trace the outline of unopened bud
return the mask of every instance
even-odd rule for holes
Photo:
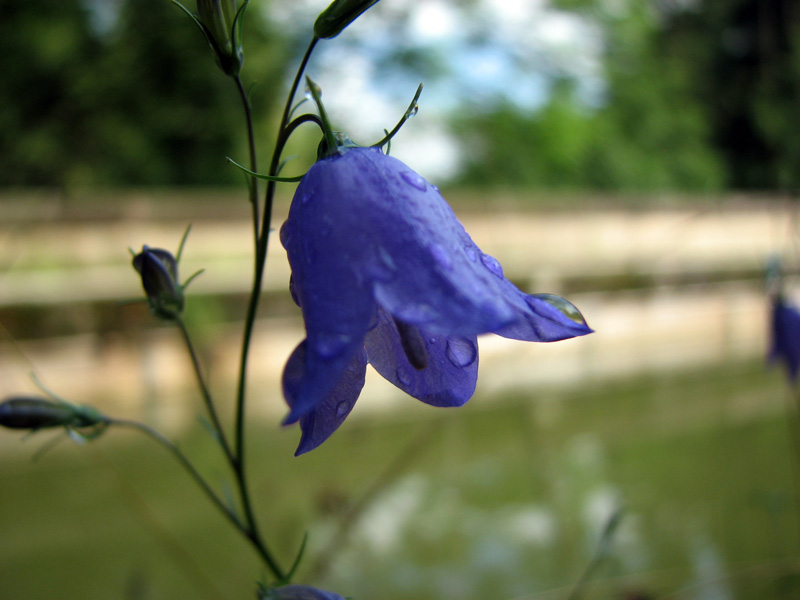
[[[184,297],[182,288],[178,281],[178,269],[177,260],[169,251],[156,248],[149,248],[146,244],[140,253],[133,257],[133,266],[140,275],[151,311],[159,318],[172,321],[181,315],[184,305]]]
[[[0,425],[13,429],[23,429],[35,431],[43,428],[64,427],[82,428],[95,426],[104,422],[104,417],[96,409],[85,406],[79,406],[35,396],[21,396],[8,398],[0,404]]]
[[[380,0],[334,0],[317,18],[314,25],[314,33],[317,38],[324,39],[329,39],[337,36],[363,13]]]
[[[197,17],[215,54],[219,67],[228,75],[235,75],[239,73],[243,60],[243,51],[241,43],[240,24],[241,14],[243,7],[237,6],[237,0],[197,0]]]

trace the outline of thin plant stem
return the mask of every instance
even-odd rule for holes
[[[797,386],[791,385],[787,393],[786,412],[789,435],[793,448],[791,466],[792,495],[794,499],[798,531],[800,534],[800,390]]]
[[[246,380],[249,350],[260,297],[270,232],[270,226],[276,188],[275,181],[268,181],[266,188],[264,212],[255,257],[254,282],[246,314],[240,363],[235,431],[236,437],[236,458],[243,463],[244,449],[244,425],[246,390]],[[293,101],[309,59],[319,39],[314,37],[311,41],[303,57],[288,95],[279,126],[277,138],[268,174],[277,175],[281,155],[286,142],[286,127],[288,123]]]
[[[216,433],[218,440],[229,463],[234,464],[236,459],[232,453],[220,421],[208,386],[202,371],[199,359],[186,326],[182,319],[178,318],[175,321],[182,335],[191,359],[195,373],[211,423]]]
[[[212,502],[236,528],[246,534],[247,528],[233,511],[214,491],[192,463],[175,444],[156,430],[141,422],[125,419],[107,418],[106,422],[110,425],[125,427],[135,429],[143,433],[165,448],[177,459]]]
[[[235,439],[235,451],[230,460],[235,472],[249,539],[255,545],[264,561],[278,581],[282,582],[286,580],[286,574],[269,553],[259,531],[250,499],[245,462],[244,427],[245,417],[247,372],[249,352],[261,291],[269,238],[271,218],[276,188],[275,182],[271,181],[267,184],[262,222],[259,230],[257,220],[254,227],[258,234],[255,252],[253,285],[245,318],[236,401]],[[280,162],[280,158],[287,139],[285,131],[291,111],[291,106],[304,71],[318,39],[314,37],[309,45],[304,55],[287,98],[286,105],[278,129],[278,134],[269,173],[276,176]]]
[[[241,100],[246,122],[250,163],[250,170],[254,172],[258,171],[256,147],[255,142],[255,135],[253,123],[251,106],[247,92],[239,75],[237,74],[234,79]],[[249,199],[251,206],[254,234],[254,241],[255,247],[257,250],[259,237],[259,226],[260,218],[258,192],[258,182],[257,178],[250,176],[248,180]]]
[[[243,522],[237,514],[218,496],[193,464],[177,446],[155,429],[137,421],[122,419],[106,418],[105,422],[109,425],[115,425],[135,429],[145,434],[169,451],[181,464],[195,481],[210,500],[243,535],[250,542],[264,562],[273,572],[280,583],[286,578],[267,550],[257,530],[248,523]]]

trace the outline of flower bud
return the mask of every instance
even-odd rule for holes
[[[104,421],[103,416],[93,408],[84,406],[77,406],[63,402],[52,401],[42,397],[32,396],[20,396],[8,398],[0,404],[0,425],[12,429],[26,429],[35,431],[39,429],[64,426],[82,428],[98,425]]]
[[[378,0],[334,0],[317,18],[314,25],[314,33],[317,38],[322,39],[329,39],[335,37],[360,16],[365,11],[378,2]]]
[[[228,75],[237,75],[240,69],[243,61],[243,50],[241,45],[240,26],[239,22],[243,8],[237,7],[237,0],[197,0],[197,16],[209,43],[214,51],[219,67]]]
[[[173,320],[181,315],[184,305],[184,298],[182,286],[178,283],[178,268],[176,259],[169,251],[144,245],[141,252],[133,257],[133,266],[140,275],[150,308],[154,315],[164,320]]]

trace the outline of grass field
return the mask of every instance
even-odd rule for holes
[[[596,386],[483,401],[479,393],[463,410],[437,410],[409,401],[400,412],[351,420],[322,448],[298,459],[291,458],[298,432],[260,423],[250,431],[251,479],[264,532],[282,563],[288,565],[307,530],[311,537],[299,577],[361,600],[509,600],[566,598],[594,555],[603,528],[613,511],[624,508],[622,520],[581,598],[679,598],[740,599],[795,598],[800,594],[800,537],[783,376],[757,363],[734,363],[710,370],[649,376]],[[5,432],[0,469],[0,599],[254,599],[255,580],[265,575],[245,543],[235,536],[167,453],[131,432],[113,431],[85,448],[63,442],[34,464],[30,458],[47,436],[40,433],[17,446]],[[227,476],[201,427],[180,444],[215,482]]]

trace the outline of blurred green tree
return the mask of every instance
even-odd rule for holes
[[[79,0],[63,0],[55,3],[45,0],[0,0],[0,12],[3,16],[0,40],[0,184],[35,184],[62,185],[80,168],[85,158],[88,125],[93,109],[93,99],[83,94],[85,86],[91,83],[89,74],[100,53],[100,46],[92,33],[87,11]]]
[[[469,158],[463,182],[473,185],[540,186],[552,188],[589,188],[613,190],[698,190],[717,189],[726,182],[723,165],[713,144],[707,109],[693,87],[694,81],[688,76],[691,72],[679,58],[664,52],[659,21],[649,2],[627,3],[626,10],[614,14],[597,10],[597,3],[583,0],[566,3],[573,10],[590,10],[592,18],[601,22],[606,38],[604,61],[606,91],[598,106],[589,106],[578,99],[570,80],[554,80],[546,106],[530,113],[506,104],[475,119],[468,115],[460,115],[455,129],[464,136]]]
[[[706,106],[714,142],[726,163],[728,180],[733,187],[783,189],[800,187],[800,137],[796,136],[795,127],[800,120],[800,7],[795,0],[731,0],[724,2],[703,1],[692,10],[671,11],[662,35],[666,52],[682,62],[692,79],[692,85]]]
[[[235,87],[217,68],[202,34],[183,12],[167,0],[124,0],[107,31],[96,28],[82,0],[65,0],[61,2],[0,0],[0,11],[4,16],[0,46],[0,185],[46,185],[68,189],[77,185],[180,185],[221,184],[240,181],[242,175],[224,161],[227,155],[247,156],[242,113]],[[245,21],[246,64],[259,80],[254,92],[257,114],[268,120],[287,56],[282,40],[267,25],[256,10]]]

